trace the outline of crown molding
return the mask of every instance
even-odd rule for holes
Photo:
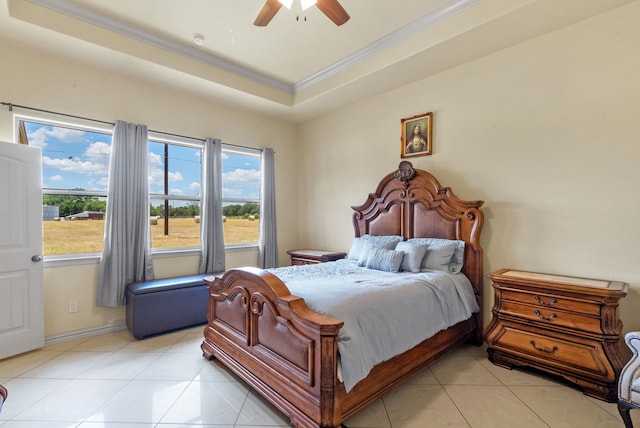
[[[481,0],[450,0],[441,6],[373,42],[366,46],[354,52],[346,57],[314,74],[303,79],[293,85],[294,93],[310,87],[333,75],[337,74],[362,61],[400,42],[410,36],[418,32],[428,28],[445,19],[458,13],[479,2]]]
[[[450,0],[439,7],[345,57],[337,62],[297,82],[292,85],[246,68],[220,57],[135,27],[82,6],[78,3],[61,0],[26,0],[27,2],[108,30],[127,37],[180,55],[245,78],[288,94],[293,95],[351,67],[356,64],[400,42],[410,36],[429,27],[474,5],[481,0]]]
[[[30,3],[100,27],[142,42],[183,56],[223,70],[246,78],[292,95],[294,90],[293,86],[240,66],[232,62],[217,56],[152,33],[145,31],[89,9],[76,3],[62,0],[25,0]]]

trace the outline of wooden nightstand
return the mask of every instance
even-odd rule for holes
[[[291,258],[291,265],[316,264],[338,260],[346,257],[346,253],[342,252],[325,251],[321,250],[305,249],[298,249],[296,250],[291,250],[287,251]]]
[[[626,346],[621,343],[622,324],[619,318],[618,309],[619,300],[627,294],[628,283],[579,278],[502,269],[493,273],[490,277],[493,282],[495,300],[493,308],[493,318],[484,333],[488,346],[489,358],[494,364],[509,368],[513,366],[528,366],[560,376],[582,388],[585,394],[610,402],[617,402],[617,381],[622,368],[631,356]]]

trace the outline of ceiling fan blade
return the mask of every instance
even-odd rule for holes
[[[283,5],[277,0],[267,0],[265,4],[259,13],[255,21],[254,20],[254,25],[259,26],[266,26],[272,19],[281,7]]]
[[[338,26],[339,26],[347,22],[350,18],[350,16],[337,0],[317,0],[317,7],[332,21]]]

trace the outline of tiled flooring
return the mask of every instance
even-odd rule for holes
[[[119,428],[180,427],[245,428],[259,426],[289,426],[285,418],[218,363],[206,361],[200,353],[201,326],[140,341],[125,331],[74,341],[49,345],[42,349],[0,361],[0,382],[8,388],[9,396],[0,415],[0,428],[115,427]],[[524,371],[503,369],[489,364],[484,348],[464,347],[445,355],[409,381],[346,422],[347,427],[388,428],[467,427],[480,428],[578,427],[623,428],[615,405],[586,397],[578,391],[550,378]],[[640,428],[640,410],[630,412]]]

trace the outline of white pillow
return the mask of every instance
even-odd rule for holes
[[[352,243],[351,247],[348,254],[347,259],[356,260],[360,257],[361,252],[365,243],[364,237],[354,237]]]
[[[424,243],[419,243],[405,241],[397,243],[395,250],[398,251],[402,251],[404,255],[401,266],[402,270],[408,272],[420,272],[422,261],[427,251],[428,244]]]
[[[385,235],[381,236],[371,235],[364,235],[363,237],[366,241],[371,243],[373,246],[382,248],[392,250],[396,247],[397,243],[402,241],[405,239],[401,236],[397,235]]]
[[[361,267],[365,267],[371,249],[375,247],[369,242],[365,241],[359,256],[357,260],[357,265]]]
[[[390,272],[399,272],[404,255],[402,251],[389,250],[377,247],[371,247],[368,256],[365,267],[367,268]]]
[[[464,256],[465,242],[461,240],[452,240],[440,238],[411,238],[406,242],[417,243],[424,243],[428,244],[427,255],[423,261],[422,266],[423,269],[434,269],[441,270],[453,273],[460,273],[464,264]],[[448,263],[444,263],[451,250],[451,246],[453,246],[453,251]],[[431,250],[430,260],[426,260]],[[431,266],[426,266],[428,264]]]
[[[428,244],[427,252],[422,264],[422,268],[444,271],[449,271],[449,265],[455,251],[456,244],[452,242],[450,243],[432,243]]]

